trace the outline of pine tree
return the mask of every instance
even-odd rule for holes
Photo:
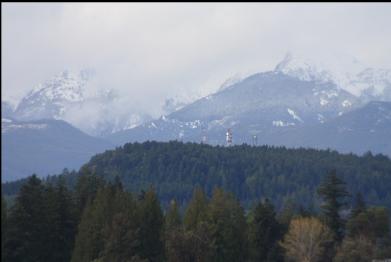
[[[179,212],[178,206],[176,201],[174,200],[172,200],[170,204],[170,206],[167,213],[165,217],[165,229],[166,231],[170,231],[178,228],[181,224],[181,218]]]
[[[354,238],[347,237],[343,240],[342,244],[338,251],[334,260],[336,262],[362,262],[373,261],[374,256],[375,252],[375,247],[371,240],[362,235]]]
[[[92,261],[101,257],[105,246],[105,240],[104,230],[108,227],[112,220],[114,213],[114,207],[115,193],[110,186],[106,186],[106,187],[99,189],[94,200],[90,205],[89,202],[84,210],[79,226],[78,224],[78,231],[75,242],[75,248],[74,248],[71,261],[76,262]]]
[[[353,218],[355,217],[362,212],[366,211],[366,204],[363,197],[361,193],[359,193],[361,192],[357,193],[355,197],[355,201],[351,213],[350,217]]]
[[[253,261],[282,261],[282,257],[278,255],[279,251],[278,241],[282,238],[282,233],[283,227],[276,219],[276,214],[273,206],[267,198],[264,202],[260,202],[255,208],[249,234],[250,243],[252,243],[252,253],[251,251]]]
[[[40,179],[33,175],[28,180],[26,184],[21,188],[20,192],[15,201],[15,203],[10,210],[7,228],[7,237],[5,245],[5,261],[50,261],[46,247],[48,240],[48,235],[51,233],[47,231],[48,221],[46,214],[45,189]]]
[[[2,255],[1,261],[4,262],[5,260],[5,245],[6,239],[7,221],[7,207],[6,202],[3,196],[1,198],[1,247],[1,257]]]
[[[91,204],[95,197],[99,189],[103,187],[105,184],[104,180],[93,173],[89,168],[85,166],[81,168],[76,185],[76,199],[78,208],[77,208],[79,220],[83,213],[84,208],[89,204]]]
[[[106,229],[104,235],[105,240],[105,245],[102,257],[102,261],[113,262],[125,262],[134,260],[137,256],[137,250],[139,249],[140,243],[138,233],[139,219],[136,212],[137,209],[136,204],[130,193],[123,192],[121,187],[117,187],[114,203],[115,207],[115,214],[114,214],[111,222]]]
[[[156,261],[161,261],[163,258],[163,236],[162,234],[164,217],[161,209],[159,201],[155,192],[151,189],[145,193],[143,201],[141,200],[139,209],[140,215],[140,227],[139,231],[140,241],[140,248],[138,252],[141,258],[147,259],[153,262]]]
[[[334,169],[325,179],[318,189],[318,193],[320,197],[322,197],[324,202],[321,207],[326,225],[331,229],[334,235],[336,241],[341,241],[344,235],[345,221],[341,218],[340,212],[345,205],[346,205],[345,198],[349,196],[347,191],[345,182],[338,178]]]
[[[213,261],[219,262],[220,261],[239,261],[247,259],[247,227],[244,214],[244,211],[237,200],[230,194],[226,193],[221,189],[215,189],[211,200],[208,207],[208,221],[212,242],[214,245]]]
[[[48,250],[51,250],[50,255],[50,260],[59,262],[64,261],[70,261],[73,248],[77,222],[76,213],[76,207],[71,194],[66,187],[63,180],[60,178],[55,187],[48,186],[46,190],[47,211],[46,211],[48,218],[48,223],[47,228],[50,233],[47,245]]]
[[[193,190],[193,195],[191,200],[186,210],[184,217],[184,222],[183,220],[184,225],[187,230],[195,230],[200,223],[206,221],[207,213],[207,208],[208,204],[207,199],[204,193],[201,188],[197,187]]]

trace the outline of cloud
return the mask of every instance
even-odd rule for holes
[[[136,105],[154,115],[158,115],[165,98],[179,94],[205,95],[218,89],[225,79],[237,74],[244,76],[256,72],[273,69],[288,50],[316,55],[329,51],[337,51],[350,54],[370,65],[391,68],[391,27],[391,4],[328,4],[248,3],[242,4],[194,3],[190,4],[160,3],[149,4],[135,3],[120,3],[16,4],[6,3],[2,9],[3,54],[2,59],[3,80],[2,91],[5,98],[19,98],[34,86],[62,70],[67,69],[95,68],[101,84],[117,90],[127,104]]]

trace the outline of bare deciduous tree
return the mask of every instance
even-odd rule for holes
[[[329,228],[325,225],[318,219],[313,217],[307,217],[305,218],[297,218],[291,221],[288,232],[284,237],[283,242],[281,242],[281,246],[286,250],[286,254],[287,258],[295,261],[306,262],[313,262],[318,261],[324,250],[324,246],[332,240],[333,235]]]

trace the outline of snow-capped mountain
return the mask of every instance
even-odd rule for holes
[[[373,100],[387,101],[391,101],[391,69],[381,69],[368,67],[354,58],[344,55],[328,54],[330,57],[319,60],[301,56],[296,56],[288,53],[285,57],[275,68],[276,71],[295,77],[301,80],[308,81],[331,82],[335,84],[339,87],[359,97],[366,102]]]
[[[12,118],[14,114],[15,109],[14,108],[11,103],[10,103],[7,101],[1,101],[1,114],[3,119],[3,117],[8,118]]]
[[[355,96],[329,82],[304,81],[277,71],[271,71],[250,76],[236,83],[213,94],[198,100],[170,114],[132,129],[114,134],[109,137],[113,142],[120,144],[131,141],[180,139],[199,142],[202,136],[207,133],[208,141],[213,144],[222,144],[225,140],[225,132],[227,128],[232,128],[235,132],[236,143],[250,142],[253,135],[261,136],[266,133],[273,133],[281,129],[288,129],[306,125],[312,125],[322,123],[339,116],[359,106],[360,102]]]
[[[67,121],[87,133],[94,136],[102,136],[137,126],[151,119],[150,115],[136,112],[125,112],[117,109],[119,96],[114,90],[100,87],[94,78],[95,74],[92,70],[83,70],[77,73],[69,71],[62,72],[43,84],[41,84],[36,87],[20,101],[13,115],[17,119],[23,121],[29,121],[43,119],[54,119]]]
[[[40,84],[32,90],[22,99],[17,108],[15,114],[18,119],[25,120],[48,119],[59,119],[63,118],[67,107],[83,102],[86,98],[86,88],[88,81],[91,77],[91,73],[87,71],[83,71],[78,74],[73,73],[68,71],[64,71],[43,84]]]
[[[317,148],[330,148],[348,152],[362,153],[371,150],[376,153],[385,153],[391,155],[391,142],[384,142],[391,133],[389,102],[369,102],[376,100],[391,101],[390,70],[369,68],[352,58],[342,59],[340,63],[327,61],[320,63],[315,63],[309,60],[288,55],[276,66],[274,71],[255,74],[243,79],[235,79],[224,84],[217,92],[202,98],[158,119],[150,121],[132,129],[116,133],[108,137],[115,144],[138,141],[155,140],[161,141],[176,140],[199,142],[207,142],[211,144],[225,144],[227,128],[232,130],[234,144],[249,143],[294,146],[309,146]]]
[[[346,153],[352,152],[362,154],[370,150],[376,153],[382,153],[391,156],[391,102],[370,102],[364,106],[329,121],[326,124],[296,129],[291,132],[282,132],[278,137],[279,139],[274,141],[273,144],[294,147],[302,146],[320,148],[325,149],[329,148]]]

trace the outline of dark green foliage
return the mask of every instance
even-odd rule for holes
[[[47,194],[47,200],[46,215],[48,219],[47,229],[49,233],[48,238],[48,242],[46,245],[47,250],[50,250],[51,257],[52,261],[56,261],[60,262],[62,261],[66,262],[70,261],[73,247],[77,224],[76,213],[76,208],[72,199],[72,195],[65,186],[62,180],[59,180],[57,185],[54,187],[48,186],[46,190]]]
[[[87,204],[91,204],[97,193],[99,189],[103,187],[105,183],[101,177],[94,175],[92,171],[88,168],[84,166],[79,172],[80,174],[76,183],[76,189],[75,187],[76,194],[76,198],[78,209],[79,218],[82,213]]]
[[[115,187],[117,191],[114,204],[115,208],[114,214],[112,218],[111,224],[109,224],[104,233],[106,242],[102,257],[102,261],[114,262],[131,261],[137,258],[140,259],[137,255],[137,250],[140,246],[139,235],[139,220],[136,203],[130,194],[122,191],[119,187]]]
[[[334,169],[325,179],[322,183],[318,189],[318,193],[324,202],[321,206],[323,217],[326,224],[332,231],[336,240],[339,241],[343,238],[345,222],[342,217],[340,213],[343,207],[347,204],[345,200],[349,195],[346,189],[346,183],[337,176]]]
[[[373,207],[366,209],[350,218],[347,224],[348,235],[351,237],[357,237],[362,235],[369,239],[374,240],[380,238],[384,238],[388,237],[390,233],[389,222],[390,218],[389,213],[387,209],[382,207]]]
[[[356,203],[351,216],[347,224],[347,234],[337,254],[336,261],[368,261],[376,259],[383,260],[389,258],[391,255],[390,217],[389,212],[385,207],[373,207],[367,208],[361,198]]]
[[[351,154],[340,154],[335,151],[306,149],[287,149],[283,147],[261,146],[257,147],[245,145],[229,147],[202,145],[193,143],[167,142],[146,142],[128,144],[95,156],[79,173],[85,173],[85,169],[111,182],[118,176],[124,185],[124,189],[138,194],[142,190],[146,190],[152,185],[155,189],[163,206],[167,206],[172,199],[176,199],[181,206],[190,200],[194,187],[198,185],[210,196],[215,186],[220,187],[229,192],[233,192],[246,209],[250,208],[256,200],[267,197],[275,204],[276,210],[280,210],[285,200],[289,198],[305,207],[312,205],[317,209],[316,190],[322,178],[329,170],[334,169],[338,170],[339,177],[347,183],[347,190],[354,194],[359,191],[365,196],[369,205],[380,205],[391,208],[391,162],[388,157],[381,155],[366,155],[361,157]],[[4,193],[9,194],[17,192],[16,182],[3,184]],[[71,181],[67,181],[67,185],[72,185],[76,183],[75,175],[70,172],[67,176]]]
[[[15,190],[16,185],[21,188],[12,205],[7,201],[8,213],[2,199],[2,237],[3,261],[49,261],[141,262],[152,261],[188,262],[231,261],[281,261],[284,254],[279,245],[292,219],[298,216],[317,217],[319,203],[322,204],[322,215],[339,237],[327,248],[320,261],[331,261],[337,241],[342,240],[344,223],[341,213],[346,205],[347,189],[364,192],[367,203],[360,196],[356,197],[347,225],[347,235],[338,251],[339,260],[362,255],[369,258],[384,259],[391,255],[390,218],[387,208],[372,206],[380,202],[390,207],[391,162],[387,157],[367,155],[363,157],[351,155],[341,155],[334,152],[301,149],[291,150],[281,148],[238,146],[226,148],[174,142],[166,143],[147,142],[142,144],[128,144],[123,147],[97,156],[77,173],[65,170],[63,175],[49,177],[42,181],[33,176],[22,183],[2,185]],[[331,167],[337,167],[340,178],[333,172],[320,185],[320,179]],[[271,200],[253,204],[262,196],[268,196]],[[314,197],[318,185],[323,202]],[[251,205],[255,208],[245,215]],[[361,241],[362,234],[366,238]]]
[[[208,223],[211,234],[212,243],[214,244],[213,261],[233,261],[246,260],[247,256],[247,226],[243,210],[238,201],[234,198],[232,194],[226,193],[221,189],[214,189],[213,195],[209,204],[207,213],[208,217]]]
[[[48,238],[47,224],[48,220],[45,213],[46,209],[45,202],[45,189],[40,180],[34,175],[33,175],[23,187],[22,187],[14,205],[10,210],[7,234],[7,239],[5,245],[5,261],[48,261],[47,252],[45,245],[47,244]]]
[[[5,253],[4,244],[5,246],[6,237],[7,219],[7,205],[2,195],[1,200],[1,253],[2,253],[1,257],[1,261],[4,262],[5,260],[5,256],[4,258]]]
[[[283,256],[280,254],[282,253],[278,244],[278,241],[282,238],[283,234],[283,226],[278,222],[276,218],[276,214],[273,206],[267,198],[265,201],[258,203],[258,204],[253,211],[253,217],[250,226],[249,238],[251,245],[250,247],[251,261],[283,261]]]
[[[79,226],[75,246],[72,257],[72,261],[95,261],[109,262],[144,261],[139,255],[141,247],[141,239],[140,234],[141,218],[139,206],[130,193],[123,191],[121,182],[117,178],[113,184],[101,185],[92,202],[88,201],[83,213]]]
[[[211,226],[208,220],[208,200],[201,188],[196,187],[193,192],[193,196],[186,209],[183,222],[184,226],[182,230],[178,230],[173,239],[167,244],[170,244],[168,251],[168,257],[169,261],[199,261],[197,262],[210,261],[213,259],[214,245],[212,237]],[[176,242],[179,238],[182,242],[178,243]]]
[[[207,212],[208,202],[206,197],[204,193],[201,188],[197,187],[194,190],[192,198],[186,210],[184,217],[184,225],[187,230],[196,230],[198,226],[199,225],[203,222],[205,222],[207,218]]]
[[[172,200],[170,204],[169,208],[165,216],[165,230],[168,231],[178,228],[181,226],[181,218],[179,212],[178,206],[176,201],[174,200]]]
[[[88,203],[84,211],[78,228],[78,232],[75,243],[75,248],[72,257],[72,261],[75,262],[91,261],[101,257],[105,246],[105,232],[104,230],[110,226],[114,212],[115,191],[112,190],[112,187],[107,186],[99,189],[94,200],[91,204]]]
[[[160,205],[159,201],[156,194],[153,190],[148,190],[150,191],[146,192],[144,198],[140,202],[139,212],[141,221],[140,222],[139,234],[140,238],[140,246],[139,253],[141,258],[149,259],[147,260],[152,261],[161,261],[163,258],[163,214]]]
[[[354,204],[351,213],[350,217],[353,218],[355,217],[362,212],[366,211],[366,204],[362,195],[359,191],[354,198]]]
[[[7,226],[7,238],[5,242],[5,252],[6,261],[69,261],[73,246],[73,242],[76,224],[75,213],[75,206],[71,199],[71,195],[61,182],[56,187],[44,185],[36,176],[32,176],[25,185],[21,188],[20,193],[10,211],[9,218],[9,223]]]

